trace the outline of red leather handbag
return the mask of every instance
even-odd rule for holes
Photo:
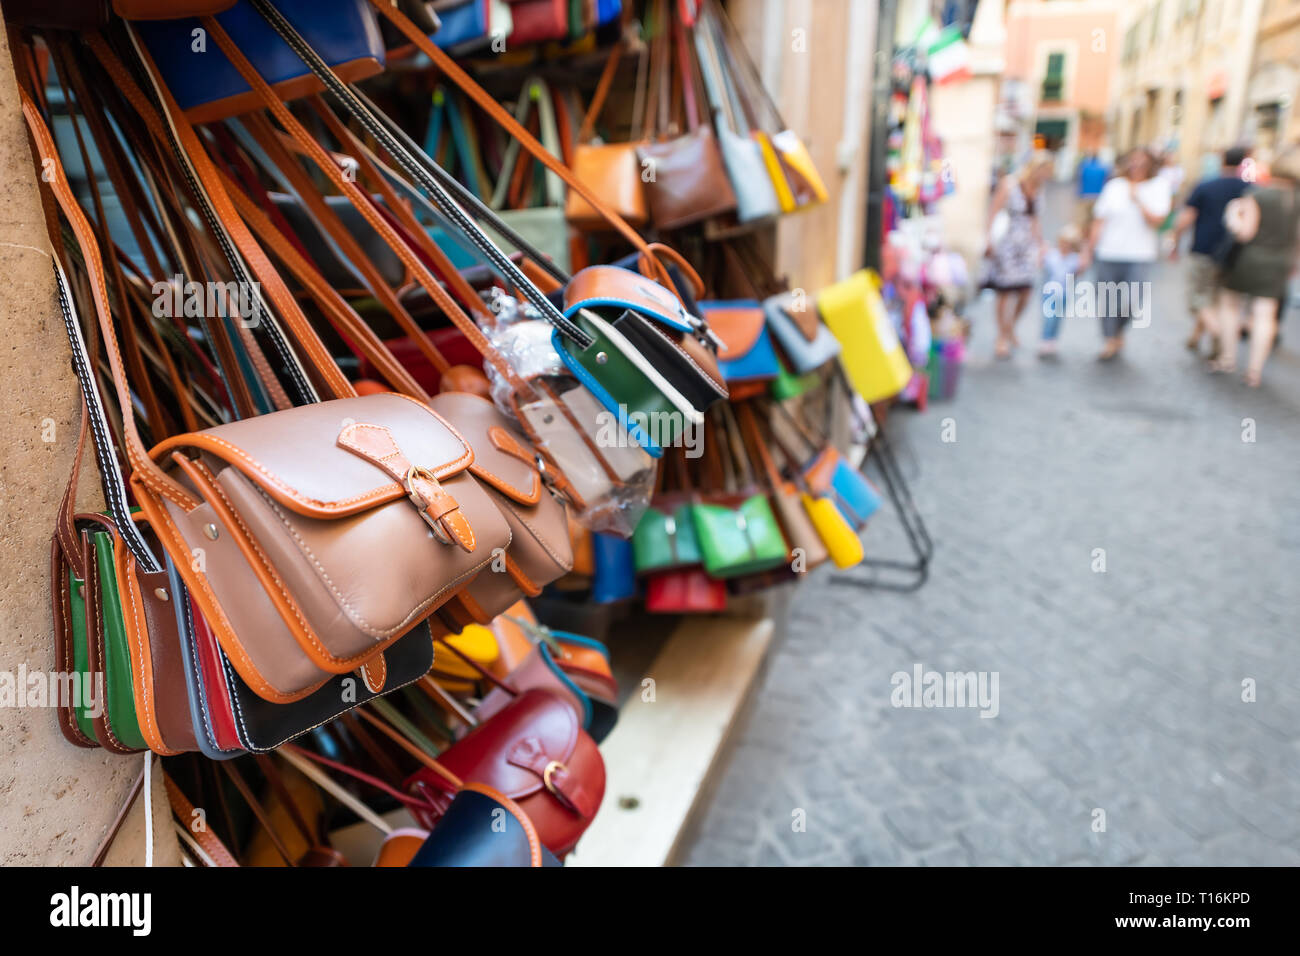
[[[524,810],[545,846],[559,858],[570,851],[594,818],[605,792],[605,769],[596,744],[583,728],[572,704],[550,690],[534,689],[521,692],[500,711],[441,754],[437,762],[443,772],[426,765],[406,780],[405,789],[445,811],[459,786],[449,778],[484,784],[506,795]],[[428,812],[414,811],[421,825],[432,828],[436,821]]]
[[[647,580],[645,606],[647,611],[653,613],[702,613],[719,612],[726,609],[728,592],[725,581],[712,578],[700,567],[670,571],[650,576]]]

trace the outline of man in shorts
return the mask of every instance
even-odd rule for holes
[[[1224,210],[1230,201],[1241,196],[1249,184],[1241,178],[1241,167],[1249,155],[1243,147],[1234,147],[1225,151],[1219,175],[1202,181],[1192,190],[1173,228],[1171,258],[1177,258],[1179,240],[1186,229],[1194,227],[1192,244],[1188,261],[1188,304],[1194,320],[1194,328],[1187,342],[1188,350],[1199,351],[1202,336],[1207,327],[1206,317],[1217,301],[1220,267],[1215,255],[1228,237],[1223,222]],[[1212,352],[1218,349],[1217,340],[1212,345]]]

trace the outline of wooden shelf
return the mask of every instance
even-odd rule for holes
[[[734,728],[758,682],[775,630],[771,616],[687,618],[681,622],[644,675],[653,682],[653,701],[646,684],[634,689],[620,712],[618,725],[601,746],[608,782],[602,808],[566,866],[660,866],[673,864],[696,813],[706,804]]]

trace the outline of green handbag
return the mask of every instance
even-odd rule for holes
[[[779,359],[780,370],[777,376],[769,385],[769,391],[772,398],[777,401],[782,401],[800,396],[817,387],[820,381],[818,373],[814,370],[801,375],[792,373],[787,367],[784,359]]]
[[[564,346],[557,329],[552,335],[559,354],[576,377],[593,392],[609,412],[622,415],[619,405],[634,411],[628,413],[629,422],[621,422],[636,443],[654,457],[661,457],[663,448],[677,445],[684,429],[684,418],[689,417],[683,411],[627,352],[612,340],[619,332],[590,311],[577,313],[576,324],[593,339],[592,345],[582,351]],[[601,383],[618,381],[620,390],[616,400]],[[642,425],[651,426],[648,432]]]
[[[690,501],[681,501],[674,506],[674,496],[666,496],[653,503],[642,516],[633,534],[632,544],[637,574],[643,574],[699,564],[702,559],[696,534],[693,514],[694,506]]]
[[[788,550],[766,495],[758,492],[747,497],[724,495],[693,506],[694,525],[705,570],[713,577],[729,578],[770,570],[786,562]]]
[[[706,431],[706,443],[713,457],[714,488],[720,476],[725,489],[697,502],[693,508],[696,535],[706,573],[716,578],[734,578],[768,571],[785,564],[789,558],[789,549],[767,495],[758,486],[730,405],[722,404],[720,417],[723,428]]]
[[[96,531],[91,536],[98,577],[98,593],[100,598],[102,658],[106,701],[105,717],[112,733],[124,747],[143,750],[148,748],[139,727],[135,707],[131,664],[114,562],[113,539],[108,532]]]

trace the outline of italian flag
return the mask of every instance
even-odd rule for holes
[[[967,79],[972,75],[971,71],[969,49],[959,29],[954,24],[944,28],[927,48],[928,70],[932,81],[939,84],[957,82]]]

